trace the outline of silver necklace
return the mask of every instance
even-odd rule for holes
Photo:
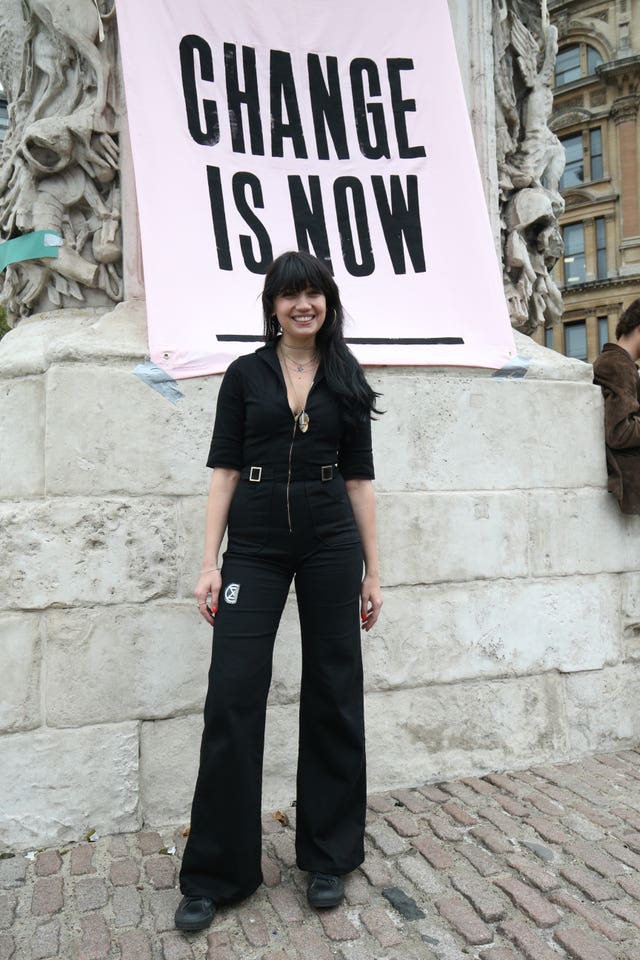
[[[285,351],[284,347],[281,347],[282,354],[285,360],[289,364],[293,364],[292,369],[294,369],[300,373],[304,373],[306,369],[316,363],[317,359],[317,353],[314,353],[312,357],[307,361],[303,362],[299,361],[292,357]]]
[[[296,399],[296,407],[300,407],[300,411],[296,414],[292,412],[294,420],[302,433],[306,433],[309,427],[310,419],[308,414],[305,409],[305,405],[300,403],[300,399],[294,384],[289,375],[286,360],[286,356],[282,356],[286,363],[282,365],[286,380],[291,387],[293,393]]]

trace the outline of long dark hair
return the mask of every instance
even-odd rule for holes
[[[276,341],[280,334],[280,326],[274,312],[275,297],[283,293],[299,292],[308,288],[319,290],[326,298],[326,319],[316,335],[315,342],[320,355],[326,381],[330,389],[340,400],[346,422],[353,424],[383,412],[376,408],[376,399],[382,395],[373,390],[367,381],[360,365],[346,344],[344,337],[344,311],[335,280],[324,263],[306,251],[287,251],[273,261],[266,275],[262,295],[262,302],[264,318],[264,332],[267,343]]]

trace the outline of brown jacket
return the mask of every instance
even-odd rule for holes
[[[623,514],[640,514],[640,380],[638,368],[625,349],[616,344],[607,343],[594,364],[594,383],[602,388],[605,406],[605,434],[607,466],[609,477],[608,489],[617,497]]]

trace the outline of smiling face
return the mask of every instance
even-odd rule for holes
[[[315,344],[315,336],[321,328],[326,318],[326,299],[324,293],[310,285],[299,291],[283,291],[274,298],[273,305],[273,310],[282,330],[283,342],[285,346],[302,346]]]

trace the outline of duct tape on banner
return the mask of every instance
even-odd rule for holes
[[[509,360],[503,367],[497,370],[492,374],[492,378],[497,380],[514,379],[524,379],[531,362],[531,359],[518,355]]]
[[[0,244],[0,272],[10,264],[34,259],[58,257],[58,251],[63,242],[61,236],[52,231],[40,230],[8,240]]]
[[[167,372],[147,359],[144,363],[139,364],[134,368],[133,373],[137,376],[145,383],[161,394],[164,398],[175,404],[185,395],[178,390],[176,382],[172,378]]]

